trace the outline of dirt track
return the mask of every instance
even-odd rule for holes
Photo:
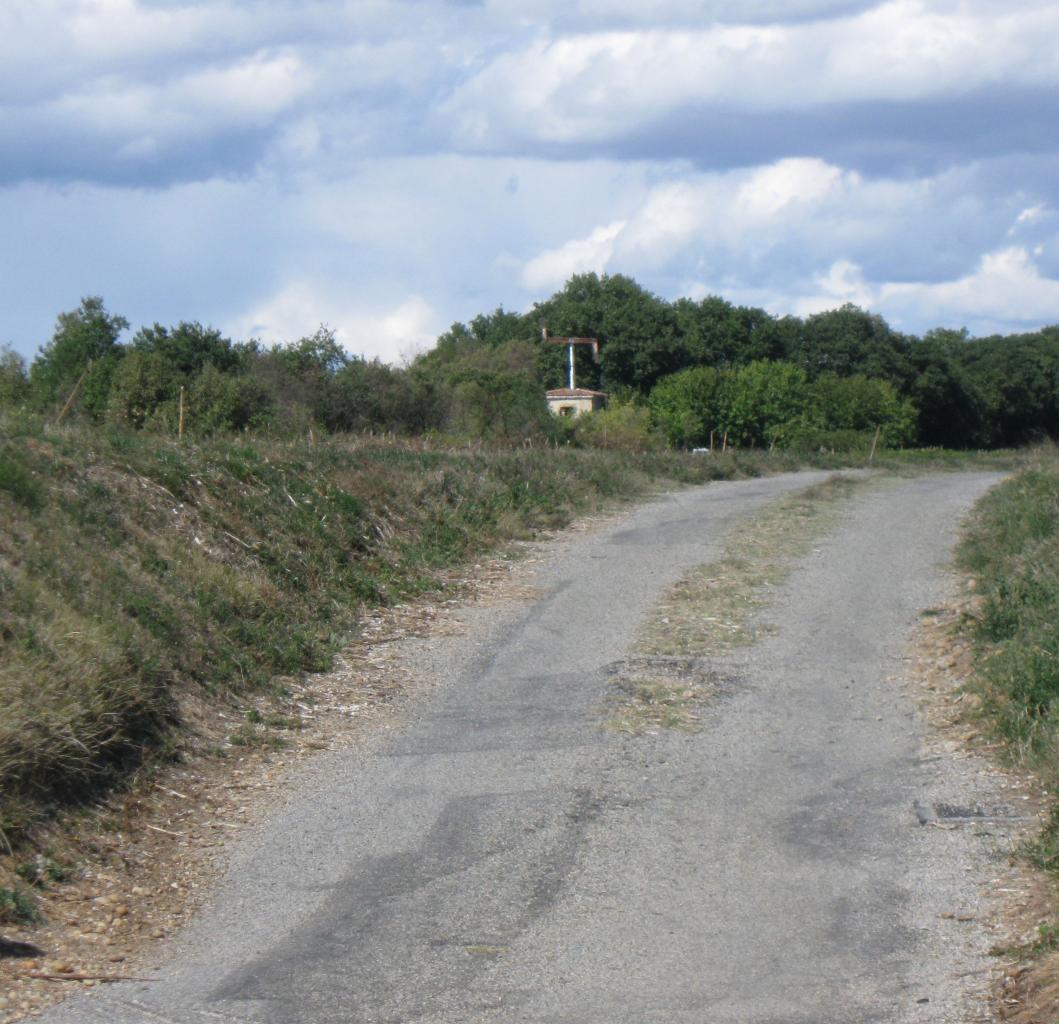
[[[439,681],[433,692],[410,705],[401,724],[358,749],[322,756],[306,772],[283,809],[232,851],[228,875],[213,904],[179,941],[156,983],[112,985],[49,1013],[46,1021],[291,1022],[696,1022],[933,1022],[981,1019],[992,939],[981,924],[983,895],[998,877],[997,856],[1018,824],[998,778],[982,762],[923,747],[925,726],[900,680],[902,653],[920,610],[938,602],[958,518],[996,477],[964,474],[891,481],[859,497],[778,593],[764,614],[777,630],[754,646],[711,666],[725,682],[694,734],[666,730],[632,738],[601,729],[613,688],[607,669],[626,654],[639,624],[664,587],[692,566],[715,558],[721,538],[769,500],[823,476],[802,474],[699,488],[661,499],[593,534],[558,544],[532,575],[537,598],[469,610],[465,637],[409,644],[406,655]],[[1001,820],[945,821],[946,807],[995,809]]]

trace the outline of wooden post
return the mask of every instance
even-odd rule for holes
[[[727,452],[728,442],[728,433],[729,432],[725,431],[723,436],[722,447],[722,453]]]
[[[876,428],[868,460],[868,464],[870,465],[874,458],[881,432],[881,423]]]
[[[711,429],[709,436],[709,449],[711,453],[714,451],[714,436],[715,432]]]
[[[178,433],[178,439],[183,440],[185,428],[185,387],[181,384],[179,395]]]
[[[92,362],[90,359],[87,364],[86,368],[74,386],[70,394],[58,415],[56,421],[56,425],[60,425],[69,411],[84,381],[92,368]]]

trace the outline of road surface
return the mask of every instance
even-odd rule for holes
[[[991,839],[963,827],[944,830],[920,826],[914,804],[990,802],[982,777],[955,760],[923,757],[924,729],[912,698],[895,678],[919,611],[940,599],[958,519],[998,477],[988,474],[949,474],[886,482],[855,497],[763,613],[776,630],[717,666],[729,682],[704,712],[701,731],[626,737],[601,728],[612,686],[606,669],[627,654],[640,623],[667,584],[718,555],[724,534],[776,497],[825,477],[806,473],[700,487],[660,498],[593,533],[558,543],[533,574],[540,597],[503,609],[470,610],[470,635],[422,648],[423,668],[439,676],[439,685],[408,708],[401,725],[365,749],[323,755],[281,811],[237,846],[212,905],[181,938],[155,981],[107,986],[48,1013],[46,1021],[298,1024],[525,1022],[536,1024],[833,1024],[971,1020],[988,940],[979,927],[943,915],[975,910],[990,876]]]

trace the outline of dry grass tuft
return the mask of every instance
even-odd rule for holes
[[[653,732],[663,728],[693,731],[699,724],[698,710],[717,692],[717,680],[698,659],[657,657],[628,659],[612,669],[613,682],[623,696],[608,718],[607,726],[616,731],[635,735]]]
[[[794,565],[837,520],[841,503],[869,482],[863,478],[835,477],[779,500],[748,521],[740,531],[727,540],[720,560],[696,568],[675,584],[652,611],[642,631],[636,650],[645,655],[718,656],[737,646],[748,644],[769,627],[753,623],[754,615],[768,603],[771,590],[787,577]]]

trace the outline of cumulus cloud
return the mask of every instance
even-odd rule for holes
[[[328,292],[315,283],[307,281],[291,281],[262,303],[234,320],[231,329],[236,336],[256,338],[266,343],[285,343],[310,335],[322,324],[334,330],[337,340],[351,354],[396,363],[406,360],[431,346],[443,328],[436,313],[422,296],[410,295],[394,306],[358,305],[340,293]]]
[[[1041,42],[1059,35],[1059,8],[1041,4],[998,6],[989,2],[928,3],[923,0],[891,0],[828,21],[714,24],[662,29],[649,28],[539,36],[523,50],[503,52],[457,88],[446,107],[456,139],[465,145],[497,150],[520,145],[531,139],[547,144],[580,145],[620,140],[641,131],[645,125],[676,114],[693,123],[695,110],[717,108],[745,112],[802,112],[822,106],[959,98],[983,89],[1054,87],[1059,80],[1059,57]]]
[[[984,253],[967,272],[955,278],[937,281],[869,280],[861,266],[851,260],[839,260],[803,281],[790,280],[784,293],[753,288],[732,291],[727,297],[748,304],[759,305],[778,315],[791,312],[804,317],[850,303],[882,314],[894,328],[920,333],[933,327],[968,327],[973,335],[1003,334],[1035,330],[1043,325],[1059,323],[1059,280],[1043,273],[1034,253],[1016,245]],[[710,289],[700,284],[695,297],[703,297]]]
[[[229,0],[162,4],[133,0],[12,0],[0,6],[0,114],[6,122],[0,145],[0,180],[57,179],[155,184],[208,178],[220,173],[250,174],[273,150],[288,146],[299,122],[313,121],[323,143],[332,140],[341,158],[425,147],[427,137],[413,129],[426,99],[438,88],[450,64],[460,65],[467,57],[460,47],[439,47],[430,26],[413,21],[411,6],[405,12],[376,0],[351,5],[335,0],[263,0],[250,4]],[[328,147],[315,150],[318,160]]]
[[[1012,325],[1034,326],[1038,324],[1059,322],[1059,280],[1043,276],[1031,253],[1019,245],[984,254],[972,272],[956,280],[933,283],[912,282],[883,284],[878,290],[878,303],[881,308],[898,310],[902,316],[942,323],[962,319],[973,319],[998,331],[1010,330]]]
[[[1012,223],[1027,226],[1048,220],[1045,203],[1026,204],[1022,191],[998,196],[982,168],[967,168],[924,179],[873,179],[815,158],[789,158],[756,168],[712,174],[686,175],[652,186],[623,216],[529,258],[522,267],[523,284],[542,291],[559,286],[573,271],[626,272],[663,294],[701,297],[711,292],[781,313],[806,314],[850,302],[894,315],[911,331],[953,320],[992,330],[1001,322],[1018,327],[1055,317],[1055,284],[1038,266],[1040,251],[1005,244]]]
[[[945,211],[930,208],[940,192],[954,191],[955,184],[937,180],[867,180],[859,174],[814,158],[788,158],[760,167],[714,174],[684,174],[649,188],[622,220],[613,221],[528,260],[522,279],[528,284],[541,276],[544,268],[658,273],[693,263],[767,272],[773,258],[804,264],[840,246],[859,254],[888,236],[896,236],[928,211],[943,218]],[[555,274],[541,278],[550,283]]]
[[[559,248],[542,253],[528,262],[522,272],[521,281],[528,290],[540,291],[559,288],[573,274],[587,272],[602,273],[612,256],[615,240],[626,225],[622,220],[593,230],[586,238],[571,240]]]
[[[701,165],[758,163],[799,150],[845,160],[854,148],[862,161],[901,163],[945,150],[935,129],[907,113],[925,102],[949,107],[946,145],[965,154],[977,144],[1026,148],[1054,121],[1059,60],[1047,42],[1059,32],[1059,8],[1034,0],[1001,6],[989,0],[750,0],[737,6],[717,0],[584,0],[580,2],[492,0],[478,4],[325,0],[173,0],[9,0],[0,7],[0,112],[7,128],[0,142],[0,181],[43,178],[158,184],[253,172],[278,155],[283,171],[302,160],[338,168],[382,155],[485,151],[522,156],[688,157]]]
[[[1050,0],[521,0],[5,0],[0,6],[0,212],[7,244],[0,252],[0,338],[28,352],[50,331],[55,313],[96,292],[135,322],[192,318],[285,341],[332,321],[355,351],[366,337],[387,359],[428,340],[446,325],[499,305],[524,309],[581,269],[627,273],[665,297],[714,292],[781,312],[844,301],[884,303],[912,331],[934,326],[934,317],[971,325],[1026,322],[1000,299],[1007,286],[1043,318],[1059,268],[1059,163],[1053,127],[1059,115],[1058,7]]]

